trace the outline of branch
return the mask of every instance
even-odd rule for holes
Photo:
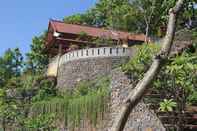
[[[140,81],[138,83],[134,89],[129,95],[127,99],[123,102],[123,106],[117,118],[116,118],[112,128],[111,131],[123,131],[124,128],[130,114],[132,110],[135,106],[142,98],[145,93],[145,92],[156,76],[159,73],[160,69],[160,68],[163,64],[163,60],[164,62],[167,58],[169,54],[173,41],[175,33],[176,23],[178,14],[180,11],[182,7],[185,0],[178,0],[176,4],[169,12],[169,18],[167,31],[163,45],[161,50],[160,53],[153,58],[153,62],[149,69],[145,74],[143,79]]]

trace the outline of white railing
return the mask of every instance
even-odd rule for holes
[[[83,49],[70,52],[65,54],[61,56],[59,56],[59,55],[51,59],[48,66],[47,72],[47,76],[57,76],[58,71],[58,67],[65,63],[73,60],[77,60],[87,58],[104,57],[116,57],[130,56],[131,52],[130,49],[121,47],[115,47],[117,48],[109,47],[104,47],[100,48],[95,48]]]
[[[103,57],[109,57],[120,56],[118,57],[125,56],[130,56],[130,50],[128,48],[116,47],[117,48],[109,47],[103,47],[101,48],[91,48],[78,50],[67,53],[62,56],[61,55],[60,61],[60,65],[65,63],[69,61],[81,59],[86,58]]]

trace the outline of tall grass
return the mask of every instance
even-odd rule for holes
[[[109,86],[110,82],[109,78],[104,78],[89,82],[81,82],[71,94],[68,93],[61,96],[59,96],[43,101],[39,101],[32,104],[30,116],[35,117],[41,114],[55,113],[56,115],[56,119],[64,123],[65,127],[73,128],[78,127],[86,120],[90,121],[91,125],[97,126],[95,125],[99,124],[99,121],[103,119],[104,119],[104,115],[106,112],[108,107],[109,95]]]

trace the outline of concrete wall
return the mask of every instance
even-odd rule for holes
[[[54,58],[50,60],[47,70],[46,75],[48,76],[52,76],[56,77],[57,75],[58,70],[58,66],[60,58],[60,56],[58,56],[54,57]]]

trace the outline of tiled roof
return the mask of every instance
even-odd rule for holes
[[[140,41],[144,41],[145,39],[145,35],[143,34],[131,34],[127,32],[117,31],[108,30],[100,28],[87,26],[82,25],[68,24],[65,23],[60,21],[50,20],[50,23],[54,31],[61,33],[76,34],[80,34],[82,32],[86,32],[87,34],[87,35],[95,37],[106,37],[111,38],[115,40],[122,39],[126,39]]]

